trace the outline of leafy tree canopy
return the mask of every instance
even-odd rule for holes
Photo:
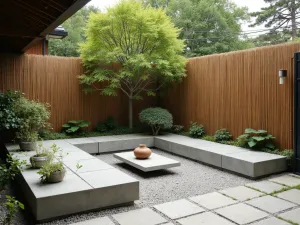
[[[49,55],[66,56],[73,57],[77,57],[80,55],[79,50],[79,43],[81,43],[85,41],[85,36],[84,34],[88,18],[89,18],[89,13],[94,12],[94,13],[99,11],[97,7],[92,6],[88,6],[83,8],[76,13],[62,24],[63,28],[67,30],[68,31],[68,35],[66,38],[62,39],[50,39],[49,42]]]
[[[256,17],[256,21],[250,26],[255,26],[265,24],[265,27],[270,28],[270,32],[274,34],[274,31],[281,32],[291,35],[293,39],[297,37],[297,32],[298,20],[300,16],[300,0],[263,0],[267,3],[269,3],[269,6],[262,8],[261,11],[250,14],[255,17]]]
[[[87,70],[85,74],[80,76],[81,82],[90,86],[87,91],[97,89],[95,84],[99,82],[106,82],[106,86],[100,90],[103,95],[115,96],[120,88],[129,98],[129,107],[130,127],[132,127],[132,99],[142,99],[142,93],[146,93],[151,96],[155,95],[155,91],[168,82],[181,80],[185,75],[185,68],[186,60],[181,54],[184,47],[183,41],[178,39],[180,31],[172,24],[171,20],[162,9],[157,9],[150,7],[143,7],[140,1],[131,0],[129,1],[122,1],[113,8],[108,9],[107,13],[103,13],[91,14],[86,35],[88,40],[80,46],[81,55],[83,63]],[[110,65],[117,62],[121,65],[120,69],[116,71],[110,67],[103,69],[103,64]],[[155,86],[159,83],[158,87]]]
[[[243,7],[239,7],[230,1],[228,0],[149,0],[144,0],[144,4],[149,4],[155,7],[161,7],[166,9],[168,15],[170,15],[176,26],[182,28],[180,35],[181,39],[185,40],[186,46],[185,52],[187,57],[198,56],[244,49],[252,47],[252,44],[240,38],[241,28],[241,22],[248,20],[247,8]]]

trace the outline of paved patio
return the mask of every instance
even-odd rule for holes
[[[116,214],[110,216],[98,218],[77,223],[71,225],[170,225],[174,224],[187,225],[197,225],[201,224],[206,225],[243,225],[247,224],[256,225],[279,225],[300,224],[300,177],[291,174],[287,174],[270,180],[250,183],[242,186],[227,189],[203,195],[182,199],[144,208]]]

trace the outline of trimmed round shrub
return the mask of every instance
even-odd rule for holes
[[[189,132],[189,136],[195,138],[200,138],[204,136],[205,136],[206,132],[205,134],[204,126],[202,125],[197,125],[197,123],[195,122],[193,123],[192,121],[191,126]]]
[[[232,140],[232,136],[227,129],[219,129],[221,130],[217,130],[214,137],[215,137],[216,142],[221,142],[230,141]]]
[[[164,129],[168,129],[172,128],[173,122],[173,118],[171,114],[165,109],[157,107],[158,108],[149,108],[144,110],[140,112],[139,117],[141,123],[149,125],[152,129],[153,135],[158,135],[161,130]]]

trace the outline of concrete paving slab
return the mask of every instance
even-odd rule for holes
[[[278,177],[271,179],[270,180],[270,181],[292,187],[295,186],[300,185],[300,179],[297,178],[292,176],[286,175]]]
[[[181,200],[175,201],[162,204],[154,206],[155,210],[156,209],[167,216],[168,217],[172,219],[176,219],[192,215],[203,212],[206,210],[202,208],[188,201],[188,200],[183,199]]]
[[[271,213],[277,213],[282,211],[287,210],[296,206],[295,204],[291,203],[281,199],[272,196],[266,195],[268,196],[265,196],[248,201],[247,200],[247,204],[249,204],[261,210]]]
[[[86,159],[75,161],[71,161],[65,162],[65,165],[71,170],[75,173],[79,173],[77,174],[88,172],[103,170],[109,169],[113,169],[114,167],[96,158],[92,158],[94,159]],[[79,170],[77,167],[77,163],[82,166]]]
[[[292,189],[290,190],[276,194],[276,196],[280,198],[294,203],[300,205],[300,190],[296,189]]]
[[[279,217],[292,222],[298,224],[300,224],[300,208],[296,209],[282,213],[277,216]]]
[[[81,178],[89,184],[94,188],[97,188],[106,187],[124,184],[133,183],[138,183],[138,181],[130,176],[118,170],[113,168],[113,169],[102,170],[98,171],[88,172],[82,173],[80,174]]]
[[[199,224],[208,225],[233,225],[235,224],[231,222],[224,218],[211,212],[207,212],[203,213],[185,218],[176,221],[180,224],[183,225],[201,225]]]
[[[222,208],[215,211],[218,214],[240,225],[250,223],[264,218],[268,216],[268,214],[264,212],[247,205],[243,203],[233,205]]]
[[[113,215],[112,217],[121,225],[157,225],[168,221],[159,215],[159,214],[148,208],[142,208],[144,209],[140,209],[127,212]]]
[[[147,172],[159,170],[166,169],[174,167],[177,167],[181,165],[180,162],[168,158],[157,154],[153,153],[151,155],[148,159],[142,160],[136,159],[132,150],[131,152],[119,153],[114,154],[114,157],[120,160],[125,163],[130,165],[145,172]]]
[[[69,162],[77,162],[81,160],[89,159],[93,159],[96,158],[91,155],[81,150],[80,151],[72,152],[63,153],[63,161],[64,163]]]
[[[260,191],[268,194],[272,193],[276,191],[278,191],[284,188],[284,186],[270,181],[260,181],[262,182],[258,182],[246,184],[247,187],[250,187],[256,189]]]
[[[270,217],[272,218],[265,219],[261,221],[251,224],[252,225],[291,225],[291,224],[285,221],[279,219],[275,217]]]
[[[210,210],[226,206],[237,203],[238,202],[217,192],[212,192],[214,193],[211,193],[194,197],[188,198],[192,201],[195,202],[204,207]]]
[[[71,225],[114,225],[114,223],[107,217],[100,217],[102,218],[98,218],[84,221],[76,223],[72,223]]]
[[[237,186],[239,187],[235,187],[219,191],[219,192],[231,197],[240,201],[243,201],[259,197],[259,196],[264,195],[263,193],[256,191],[252,189],[248,188],[244,186]]]

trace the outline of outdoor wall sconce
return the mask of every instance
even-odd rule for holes
[[[284,84],[287,77],[287,70],[279,70],[279,77],[280,81],[279,79],[279,84]]]

